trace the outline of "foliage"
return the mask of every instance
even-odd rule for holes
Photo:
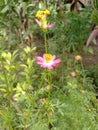
[[[93,3],[95,9],[98,10],[98,1],[96,0],[94,0]]]
[[[98,24],[98,14],[97,16],[98,12],[98,1],[96,0],[94,0],[93,3],[94,9],[92,13],[91,18],[92,22],[96,25]]]
[[[89,67],[88,66],[87,72],[88,70],[87,75],[87,76],[92,78],[93,80],[93,84],[95,84],[95,89],[97,93],[98,91],[98,77],[97,79],[98,75],[98,65],[94,66],[96,65],[93,66],[93,65]]]
[[[62,73],[64,73],[63,77],[60,77],[61,73],[60,71],[58,76],[56,69],[54,72],[51,86],[48,85],[47,79],[43,79],[43,74],[41,69],[39,73],[39,69],[35,68],[35,61],[31,58],[33,57],[35,48],[29,49],[31,48],[27,47],[20,51],[17,50],[12,53],[3,51],[1,54],[0,61],[2,73],[0,73],[0,82],[1,80],[0,89],[0,114],[2,118],[0,120],[0,127],[3,129],[7,129],[11,130],[16,129],[27,129],[27,128],[32,130],[36,129],[40,130],[45,128],[47,130],[51,128],[54,130],[57,129],[63,129],[61,130],[67,129],[72,130],[76,129],[78,130],[82,128],[83,129],[88,129],[92,130],[92,129],[96,130],[97,129],[96,120],[97,116],[96,109],[96,99],[94,93],[89,89],[90,85],[89,83],[87,86],[87,81],[85,78],[84,74],[84,70],[81,69],[82,62],[75,61],[73,60],[68,63],[74,62],[74,64],[73,69],[77,71],[77,76],[73,78],[70,74],[72,70],[71,66],[69,66],[68,70],[66,70]],[[41,75],[42,72],[42,81],[41,81],[39,76]],[[85,122],[84,126],[82,124]],[[66,74],[67,71],[67,76]]]
[[[79,54],[79,50],[83,45],[86,39],[89,32],[90,27],[89,16],[89,9],[80,12],[80,14],[75,13],[71,12],[67,13],[61,7],[59,12],[57,8],[57,3],[55,8],[51,2],[55,2],[53,1],[44,2],[40,3],[39,1],[34,2],[27,0],[15,0],[17,1],[10,0],[2,1],[1,1],[0,12],[1,16],[0,25],[2,31],[0,31],[0,91],[0,129],[5,130],[57,130],[94,130],[98,130],[98,103],[93,86],[91,79],[86,76],[86,70],[85,70],[82,62],[82,58]],[[50,23],[55,23],[55,27],[51,30],[48,30],[48,28],[43,29],[39,29],[35,22],[35,15],[39,8],[44,10],[47,6],[50,10],[51,14],[47,20]],[[41,68],[36,64],[37,63],[36,58],[40,52],[41,55],[41,48],[37,49],[37,41],[41,38],[41,45],[46,57],[41,58],[44,62],[42,63],[47,64],[54,65],[54,69],[49,71],[48,66]],[[57,59],[60,58],[59,61],[50,58],[55,55],[53,54],[57,55]],[[45,25],[47,25],[46,19],[45,20]],[[74,50],[74,53],[70,52]],[[61,62],[59,66],[58,62]],[[44,38],[42,37],[44,33]],[[59,67],[57,69],[55,66]]]
[[[98,17],[97,13],[98,15],[98,10],[94,9],[92,13],[91,18],[92,22],[97,25],[98,23]]]
[[[58,16],[55,20],[56,26],[53,31],[53,36],[49,42],[50,47],[50,51],[52,49],[57,49],[52,51],[57,51],[65,49],[64,51],[76,51],[81,50],[81,47],[82,49],[88,37],[89,33],[91,29],[90,28],[91,24],[90,15],[90,9],[88,8],[80,12],[80,15],[78,15],[78,14],[74,12],[70,12],[65,14],[63,14],[62,18],[59,20],[58,21],[59,17]],[[62,36],[60,37],[59,38],[59,33]],[[85,35],[85,36],[83,35],[84,33]],[[54,45],[55,47],[55,48],[53,47]],[[89,12],[87,13],[84,12]],[[52,46],[51,44],[52,41]]]

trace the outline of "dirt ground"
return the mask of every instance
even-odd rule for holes
[[[93,54],[85,52],[81,53],[81,54],[83,58],[83,63],[85,67],[93,65],[98,65],[98,46],[94,45],[91,45],[93,46],[89,46],[92,48],[93,52]]]

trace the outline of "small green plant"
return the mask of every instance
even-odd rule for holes
[[[91,19],[93,23],[97,25],[98,23],[98,14],[97,16],[98,12],[98,1],[96,0],[94,0],[93,3],[94,9],[91,15]]]
[[[94,9],[92,13],[91,18],[92,22],[97,25],[98,23],[98,17],[97,13],[98,15],[98,10]]]
[[[96,0],[94,0],[93,3],[94,8],[97,10],[98,10],[98,1]]]

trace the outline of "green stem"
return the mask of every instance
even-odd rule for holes
[[[81,59],[81,64],[83,75],[83,87],[85,82],[85,78],[84,67]]]
[[[45,52],[46,54],[48,52],[46,39],[46,29],[44,32],[44,40]]]
[[[52,77],[51,72],[50,70],[46,70],[48,71],[47,74],[48,78],[47,76],[48,80],[48,83],[51,88],[52,81]],[[50,102],[50,99],[51,93],[49,88],[48,93],[48,99]]]
[[[52,75],[50,70],[47,70],[47,78],[49,86],[50,87],[51,87],[52,83]],[[50,91],[51,88],[49,88],[48,93],[47,97],[48,95],[48,104],[49,110],[51,108],[50,104],[51,96],[51,89]],[[48,123],[48,127],[50,124],[50,117],[48,113],[47,116],[48,122],[47,120]]]
[[[38,88],[39,90],[41,88],[45,81],[46,75],[46,70],[43,71],[45,72],[43,72],[41,77],[41,81]]]

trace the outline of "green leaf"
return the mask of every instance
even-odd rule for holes
[[[8,5],[4,7],[1,11],[1,13],[4,13],[8,11],[9,10],[9,6]]]
[[[93,42],[96,46],[96,40],[94,38]]]
[[[90,47],[89,46],[88,51],[89,53],[94,54],[94,52],[92,48]]]
[[[39,2],[39,9],[45,9],[45,6],[43,2]]]
[[[0,88],[1,93],[2,92],[6,92],[6,89]]]

